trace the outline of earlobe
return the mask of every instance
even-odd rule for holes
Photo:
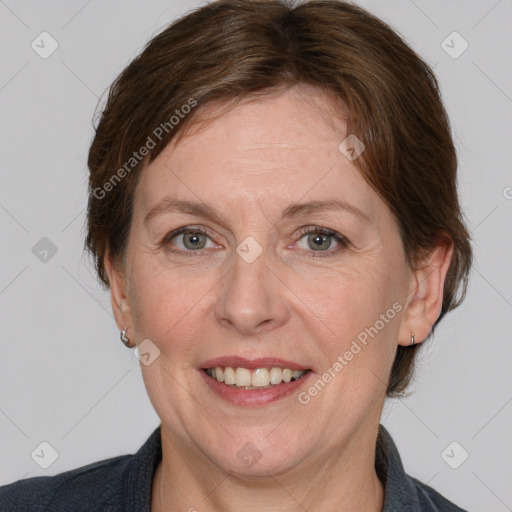
[[[400,328],[398,343],[405,346],[411,345],[411,335],[414,335],[414,343],[416,344],[426,339],[441,312],[444,295],[444,285],[447,273],[450,265],[453,252],[453,243],[451,239],[443,244],[435,247],[422,267],[414,272],[412,289],[410,293],[410,300],[407,306]]]

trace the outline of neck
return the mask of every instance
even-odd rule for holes
[[[164,434],[164,428],[162,424],[162,460],[157,469],[153,481],[153,490],[151,512],[219,512],[233,512],[241,510],[248,512],[267,512],[279,510],[294,512],[335,510],[339,512],[362,510],[369,512],[382,512],[384,498],[384,490],[375,470],[375,449],[378,425],[371,434],[371,442],[364,427],[357,437],[326,458],[309,457],[300,468],[295,468],[285,473],[248,479],[224,471],[199,454],[187,449]]]

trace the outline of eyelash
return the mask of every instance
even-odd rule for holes
[[[336,255],[348,247],[350,243],[349,240],[335,231],[325,228],[316,226],[318,227],[311,227],[300,229],[297,235],[300,239],[308,234],[320,234],[327,235],[335,239],[339,243],[338,247],[333,250],[319,251],[305,251],[310,253],[309,257],[316,258],[331,257]],[[169,243],[172,239],[181,234],[188,233],[197,233],[206,235],[211,238],[212,234],[208,229],[191,226],[184,226],[169,233],[164,237],[159,246],[163,246]],[[176,250],[167,248],[169,252],[174,253],[188,257],[194,257],[201,256],[202,249],[194,251],[185,251],[180,249]]]

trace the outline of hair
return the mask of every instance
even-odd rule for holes
[[[347,123],[348,133],[354,134],[365,144],[365,150],[354,162],[367,182],[387,204],[398,224],[407,264],[415,270],[439,244],[453,242],[453,254],[444,284],[442,310],[429,336],[447,312],[458,306],[465,298],[472,257],[470,238],[459,203],[456,180],[457,160],[448,119],[434,72],[386,23],[356,5],[336,0],[309,1],[300,3],[284,0],[219,0],[198,8],[168,26],[149,41],[143,50],[121,73],[112,84],[91,144],[88,159],[90,175],[85,247],[93,257],[98,277],[106,289],[110,287],[103,262],[107,251],[113,264],[122,269],[131,222],[134,193],[142,167],[153,160],[173,138],[177,140],[206,107],[214,102],[235,103],[241,99],[268,94],[297,85],[309,85],[327,93],[345,107],[342,114]],[[387,387],[387,397],[402,397],[412,377],[416,354],[421,345],[398,346]]]

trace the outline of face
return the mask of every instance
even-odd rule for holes
[[[141,365],[148,396],[162,421],[163,431],[176,450],[187,450],[190,459],[249,476],[305,469],[360,441],[377,428],[393,359],[404,328],[414,277],[406,264],[397,224],[382,199],[369,187],[354,164],[337,149],[347,135],[344,121],[332,118],[327,97],[304,87],[250,102],[246,101],[209,123],[195,127],[178,143],[172,143],[143,171],[135,195],[133,214],[123,276],[110,273],[117,318],[137,343],[148,338],[161,353],[150,365]],[[220,383],[204,370],[221,367],[218,377],[241,385]],[[269,385],[269,378],[289,380],[288,370],[294,370],[292,381]],[[168,206],[154,209],[164,200]]]

